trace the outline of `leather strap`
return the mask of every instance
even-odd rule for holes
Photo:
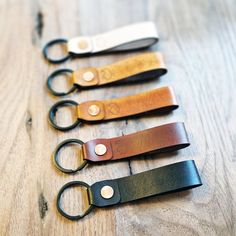
[[[178,192],[201,186],[202,182],[195,164],[194,160],[189,160],[172,164],[133,175],[116,179],[97,182],[90,186],[83,182],[75,181],[68,183],[60,189],[57,199],[57,209],[62,215],[71,220],[79,220],[91,211],[93,206],[99,207],[103,207],[125,203],[157,195],[160,195]],[[88,188],[87,190],[90,206],[84,214],[73,216],[68,215],[61,207],[60,201],[62,193],[68,188],[77,186],[82,185]]]
[[[155,52],[157,53],[146,53],[120,61],[116,63],[98,68],[87,68],[78,70],[73,73],[73,83],[79,86],[84,87],[98,86],[116,82],[128,78],[132,80],[135,75],[135,79],[139,79],[159,77],[167,72],[165,65],[163,61],[163,57],[161,53]]]
[[[111,52],[131,50],[138,49],[150,46],[158,41],[158,35],[155,26],[153,22],[143,22],[134,24],[122,27],[105,33],[90,37],[80,37],[74,38],[68,41],[68,51],[74,54],[97,53],[107,51]]]
[[[92,122],[99,121],[103,121],[117,119],[131,116],[135,116],[140,115],[144,113],[150,113],[156,111],[166,111],[164,112],[175,110],[178,106],[174,93],[171,87],[163,87],[161,88],[142,93],[130,96],[108,100],[100,101],[90,101],[79,104],[78,105],[75,101],[67,100],[60,101],[52,106],[49,112],[49,120],[52,126],[57,129],[62,131],[66,131],[71,129],[79,125],[82,121]],[[67,105],[72,105],[76,107],[77,120],[71,125],[66,127],[62,127],[57,124],[55,120],[56,113],[60,107]]]
[[[128,82],[132,82],[140,80],[156,78],[161,76],[168,72],[164,63],[162,54],[157,52],[153,53],[145,53],[108,65],[101,67],[92,67],[80,69],[76,71],[73,71],[69,69],[60,69],[55,71],[48,77],[47,82],[47,86],[49,90],[53,95],[58,96],[62,96],[67,95],[75,90],[85,88],[96,87],[113,83]],[[68,91],[64,92],[59,92],[54,89],[52,85],[52,81],[59,75],[64,75],[67,74],[71,74],[72,86]]]
[[[174,93],[171,87],[163,87],[161,88],[142,93],[130,96],[108,100],[102,101],[95,101],[97,100],[85,102],[77,106],[77,115],[78,119],[89,121],[111,120],[140,114],[153,111],[158,109],[165,108],[169,110],[176,109],[178,107]]]
[[[142,22],[140,23],[134,24],[123,27],[101,34],[89,37],[90,36],[86,36],[73,38],[69,40],[63,39],[58,39],[51,41],[44,46],[43,53],[45,58],[52,63],[60,63],[65,61],[72,56],[81,55],[88,55],[107,52],[117,52],[131,50],[139,49],[148,47],[152,45],[158,41],[158,35],[155,26],[153,22]],[[52,59],[48,54],[48,48],[56,44],[62,44],[66,45],[66,50],[69,54],[64,57],[59,59]]]
[[[65,173],[74,173],[84,168],[87,163],[93,163],[105,161],[112,161],[144,155],[155,153],[167,152],[176,151],[180,149],[184,148],[190,145],[184,124],[185,123],[179,122],[159,126],[141,131],[131,134],[123,136],[107,139],[96,139],[89,141],[85,143],[80,140],[76,139],[68,139],[59,144],[55,150],[53,154],[54,163],[57,168],[61,171]],[[79,157],[82,161],[80,165],[75,169],[67,169],[61,166],[60,161],[60,150],[66,146],[72,144],[76,144],[81,146],[81,151]]]

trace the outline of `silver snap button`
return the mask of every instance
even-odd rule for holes
[[[96,105],[91,105],[90,107],[89,105],[88,112],[89,114],[93,116],[94,116],[98,115],[100,111],[100,107]]]
[[[114,193],[114,189],[110,186],[104,186],[103,188],[102,186],[101,192],[101,196],[106,199],[109,199],[113,197]]]
[[[82,50],[86,50],[84,49],[88,48],[89,44],[88,45],[88,41],[87,41],[83,39],[84,40],[79,40],[78,44],[78,48]]]
[[[90,71],[88,71],[84,73],[82,78],[84,78],[82,79],[88,82],[93,80],[94,76],[94,74]]]
[[[107,151],[107,149],[105,145],[103,144],[97,144],[95,147],[95,153],[100,156],[104,155]]]

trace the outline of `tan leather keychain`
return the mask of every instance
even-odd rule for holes
[[[163,87],[157,89],[142,93],[130,96],[113,99],[109,100],[99,101],[96,100],[92,101],[84,102],[80,104],[74,101],[70,100],[66,100],[60,101],[52,106],[49,112],[49,121],[52,126],[57,129],[62,131],[66,131],[71,129],[82,123],[82,121],[93,122],[103,121],[123,118],[126,117],[135,116],[156,111],[170,111],[179,108],[173,91],[171,87]],[[77,119],[71,126],[65,127],[60,126],[56,123],[55,118],[57,112],[59,108],[65,106],[75,106],[76,109]]]
[[[53,155],[54,163],[58,169],[65,173],[74,173],[82,169],[86,164],[90,163],[90,164],[99,162],[108,161],[113,161],[117,160],[130,158],[136,156],[145,155],[153,153],[169,152],[178,150],[186,147],[190,145],[185,128],[184,123],[180,122],[177,122],[155,127],[141,131],[131,134],[113,138],[107,139],[97,139],[89,141],[85,143],[78,139],[69,139],[64,141],[57,146]],[[70,144],[76,144],[81,146],[82,148],[80,153],[82,157],[82,163],[78,168],[74,169],[67,169],[61,166],[60,162],[59,157],[60,150]]]
[[[76,90],[92,87],[96,87],[105,85],[113,83],[134,81],[159,77],[165,74],[167,71],[166,67],[164,63],[162,54],[157,52],[153,52],[149,53],[145,53],[123,60],[117,62],[112,64],[96,68],[92,67],[80,69],[76,71],[73,71],[69,69],[60,69],[52,73],[48,78],[47,82],[47,86],[49,90],[53,95],[58,96],[63,96],[68,94]],[[71,74],[71,78],[72,86],[69,91],[63,92],[59,92],[55,90],[52,86],[52,82],[58,76],[65,74]]]

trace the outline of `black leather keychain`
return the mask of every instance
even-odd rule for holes
[[[71,220],[79,220],[89,213],[95,207],[105,207],[133,201],[157,195],[173,193],[197,187],[202,185],[200,177],[194,161],[193,160],[189,160],[172,164],[133,175],[121,178],[97,182],[90,186],[86,183],[79,181],[73,181],[66,184],[62,187],[58,194],[57,201],[57,209],[63,216]],[[62,209],[60,201],[63,193],[66,189],[77,186],[81,186],[87,188],[87,191],[89,206],[87,210],[81,214],[77,215],[69,215]]]

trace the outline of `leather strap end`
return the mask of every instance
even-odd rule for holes
[[[185,148],[190,145],[184,123],[180,122],[176,122],[155,127],[141,131],[131,134],[115,138],[110,140],[112,148],[113,154],[112,160],[116,160],[138,156],[146,154],[150,154],[168,152],[176,151]]]
[[[156,64],[157,62],[158,67],[163,69],[167,70],[166,66],[164,62],[163,54],[159,52],[155,52],[154,55],[155,53]],[[155,61],[154,59],[153,64]]]
[[[98,68],[99,78],[99,85],[103,85],[105,84],[118,82],[125,81],[129,81],[140,79],[140,80],[144,79],[148,79],[161,76],[167,72],[167,70],[163,60],[163,55],[160,53],[151,52],[153,53],[144,53],[112,64],[104,67]]]
[[[109,139],[94,139],[96,140],[92,140],[85,143],[82,148],[83,148],[83,159],[86,160],[93,162],[99,162],[108,160],[112,159],[113,155],[113,151],[111,145],[111,143]],[[103,145],[102,148],[106,148],[102,150],[100,149],[99,151],[99,146],[100,148],[102,144]]]
[[[98,70],[96,68],[90,67],[88,68],[84,68],[73,72],[72,76],[73,84],[76,84],[82,87],[89,87],[94,86],[99,84],[99,77]]]
[[[87,54],[92,53],[94,49],[93,44],[91,37],[85,36],[79,36],[81,37],[76,37],[69,40],[67,44],[67,49],[69,53],[81,55],[82,54]]]
[[[174,92],[171,87],[163,87],[156,89],[138,94],[120,98],[109,100],[103,101],[105,109],[105,120],[110,120],[120,118],[133,116],[138,115],[145,113],[151,113],[156,111],[160,112],[164,112],[171,111],[178,108],[178,106]]]
[[[97,182],[92,185],[91,184],[90,191],[90,199],[89,197],[90,204],[99,207],[104,207],[113,205],[118,204],[121,202],[121,197],[118,182],[115,180],[106,180],[98,182]],[[101,189],[106,186],[111,186],[114,192],[115,193],[113,197],[109,199],[106,199],[101,196]]]
[[[165,108],[164,107],[168,108],[169,107],[173,107],[174,109],[178,108],[179,105],[178,105],[176,97],[174,91],[172,87],[168,86],[169,87],[164,87],[159,89],[160,93],[160,109],[161,107]]]
[[[161,133],[161,129],[163,134],[161,138],[162,140],[162,144],[160,147],[160,152],[173,151],[175,151],[188,147],[190,144],[189,140],[185,126],[183,122],[174,122],[176,123],[172,123],[160,126],[160,131]]]
[[[77,106],[77,115],[78,119],[80,119],[88,121],[96,121],[103,120],[105,117],[105,108],[103,103],[99,101],[87,101],[89,102],[85,102]]]

